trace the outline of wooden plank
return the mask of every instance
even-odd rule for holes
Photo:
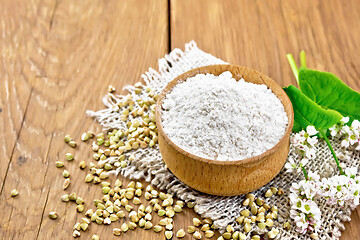
[[[71,99],[71,106],[65,104],[56,114],[57,121],[54,130],[59,136],[55,138],[49,156],[49,162],[54,162],[68,151],[74,152],[77,160],[66,166],[73,176],[71,186],[66,192],[75,192],[85,199],[87,208],[94,208],[92,200],[102,196],[100,186],[90,186],[84,183],[85,172],[80,170],[77,165],[80,159],[88,162],[91,158],[92,153],[88,144],[81,144],[77,151],[64,147],[63,136],[68,133],[77,138],[78,143],[81,133],[96,126],[91,119],[84,120],[86,109],[102,109],[101,99],[110,83],[118,89],[128,84],[134,83],[140,80],[140,75],[147,70],[149,66],[156,68],[158,58],[162,57],[168,51],[167,18],[167,6],[166,1],[143,2],[131,1],[126,2],[114,1],[105,3],[101,2],[85,1],[80,4],[67,1],[58,6],[53,25],[54,38],[52,44],[60,49],[55,53],[62,65],[50,63],[46,66],[48,77],[65,81],[70,85],[64,88],[65,98]],[[60,191],[63,181],[59,170],[51,166],[49,176],[44,186],[50,185],[49,192],[49,199],[45,208],[45,213],[56,210],[61,217],[55,222],[44,216],[38,239],[49,239],[53,237],[59,237],[68,238],[72,233],[73,225],[83,216],[76,213],[75,206],[61,203],[59,199],[64,192]],[[119,222],[108,227],[92,224],[88,232],[81,234],[85,238],[90,239],[91,235],[95,233],[105,239],[113,237],[112,228],[121,226]],[[156,239],[157,235],[152,231],[138,231],[121,236],[125,239],[150,238]],[[73,37],[69,39],[59,40],[56,35],[63,32]],[[79,15],[78,19],[69,19],[73,13]],[[74,59],[67,63],[66,59]],[[72,63],[79,62],[78,66]]]
[[[16,1],[1,1],[0,5],[1,21],[1,49],[2,53],[0,69],[0,109],[0,126],[1,138],[0,165],[1,205],[2,209],[1,214],[3,217],[0,223],[0,236],[4,239],[21,239],[16,236],[26,237],[37,231],[31,228],[32,215],[27,220],[26,215],[20,214],[21,210],[9,195],[12,188],[26,189],[28,179],[25,175],[21,180],[17,174],[13,175],[13,169],[21,167],[29,158],[29,152],[23,149],[22,154],[16,154],[19,144],[17,141],[21,130],[30,127],[32,128],[27,130],[36,130],[31,126],[27,126],[24,119],[29,106],[29,99],[33,96],[34,86],[37,80],[41,75],[46,56],[43,44],[45,41],[51,20],[55,1],[28,1],[24,2]],[[10,226],[10,216],[13,222],[21,220],[31,223],[29,227],[20,225]],[[4,186],[7,176],[13,176],[8,185]],[[19,231],[23,227],[21,234],[15,234],[15,231]],[[24,182],[19,182],[24,179]],[[9,213],[11,210],[12,216]]]
[[[0,1],[0,16],[0,47],[1,51],[0,64],[0,134],[2,137],[0,139],[0,189],[2,189],[5,178],[19,132],[22,126],[30,95],[37,76],[41,74],[41,68],[44,64],[45,58],[44,50],[41,45],[45,40],[52,14],[52,1],[45,2],[37,1],[26,1],[25,3],[20,1]]]
[[[345,226],[345,231],[343,231],[341,238],[341,240],[355,240],[359,239],[360,233],[360,229],[359,225],[360,221],[359,213],[360,209],[359,207],[351,213],[351,221],[346,223]]]
[[[71,239],[73,223],[81,216],[75,214],[75,208],[61,202],[60,197],[65,193],[61,188],[63,180],[60,170],[55,168],[54,161],[63,159],[65,153],[75,151],[66,147],[63,142],[63,136],[69,133],[79,141],[79,137],[84,130],[99,128],[91,119],[85,119],[85,109],[102,109],[101,98],[110,83],[120,90],[125,85],[140,81],[140,76],[149,66],[156,67],[158,58],[162,57],[168,50],[167,2],[163,0],[147,2],[130,1],[96,1],[90,0],[75,3],[71,1],[59,1],[51,5],[41,4],[41,13],[53,13],[47,22],[49,30],[44,41],[37,42],[40,46],[34,46],[34,51],[41,51],[46,57],[46,61],[38,66],[41,71],[33,82],[32,94],[28,93],[29,103],[13,156],[18,161],[11,161],[4,185],[4,189],[0,197],[1,218],[0,223],[0,239],[49,239],[53,237],[60,239]],[[79,159],[88,161],[90,153],[85,143],[77,149],[75,155],[76,159],[73,163],[67,163],[66,168],[71,172],[72,184],[68,191],[75,191],[86,199],[90,207],[90,200],[99,195],[99,186],[88,187],[83,181],[85,173],[78,170]],[[103,228],[91,230],[99,232],[103,238],[112,236],[111,228]],[[48,212],[53,210],[59,211],[59,219],[52,221],[47,217]],[[20,193],[16,198],[10,198],[10,191],[16,187]],[[14,62],[20,60],[22,52],[13,52]],[[10,3],[7,8],[0,9],[9,15],[12,10]],[[13,66],[9,64],[3,68],[10,71]],[[11,26],[12,22],[3,20],[3,24]],[[8,79],[14,85],[23,83]],[[91,238],[89,230],[84,238]],[[22,28],[17,28],[18,33],[26,30]],[[140,236],[145,231],[138,231]],[[11,33],[7,40],[11,41]],[[21,98],[15,95],[14,99]],[[21,18],[19,25],[23,24]],[[128,239],[132,238],[130,233]]]
[[[266,73],[283,85],[294,84],[294,79],[286,59],[286,53],[291,53],[298,57],[299,50],[305,50],[307,54],[308,65],[320,70],[328,70],[339,76],[354,89],[360,90],[359,75],[359,43],[360,35],[355,24],[360,20],[358,13],[360,6],[359,2],[355,0],[345,1],[337,0],[323,1],[261,1],[244,0],[238,1],[204,0],[196,1],[186,0],[182,1],[174,0],[171,4],[171,46],[180,48],[187,42],[193,39],[204,50],[231,63],[250,67]]]
[[[79,137],[84,130],[100,128],[90,120],[83,117],[85,109],[101,109],[101,97],[110,83],[119,89],[124,85],[136,82],[148,66],[156,67],[156,62],[168,49],[167,1],[139,2],[132,0],[122,1],[85,1],[74,3],[70,1],[46,2],[27,1],[23,3],[8,1],[1,3],[1,45],[2,54],[0,69],[0,132],[4,135],[0,160],[0,180],[4,187],[0,198],[1,204],[0,236],[4,239],[48,239],[52,237],[63,239],[70,238],[72,226],[81,217],[75,213],[75,207],[60,202],[59,198],[64,192],[60,190],[62,183],[61,170],[54,168],[53,163],[70,151],[75,153],[76,160],[66,165],[72,175],[72,184],[68,192],[75,191],[87,201],[86,207],[91,206],[90,200],[101,195],[98,187],[85,185],[82,179],[86,174],[77,167],[78,161],[90,159],[89,146],[84,143],[75,151],[63,145],[63,136],[68,132],[80,142]],[[294,82],[289,68],[281,67],[286,65],[285,53],[290,52],[295,53],[304,48],[308,53],[308,59],[314,67],[335,72],[355,88],[359,87],[357,79],[359,34],[348,29],[357,27],[359,5],[354,1],[333,1],[332,5],[317,1],[299,3],[251,1],[234,2],[226,1],[172,1],[171,6],[172,46],[183,48],[184,43],[194,38],[202,48],[228,61],[252,67],[264,71],[284,85]],[[149,231],[136,230],[121,237],[125,239],[159,239],[159,235]],[[176,229],[187,227],[195,214],[189,209],[175,217]],[[112,227],[99,227],[91,224],[90,230],[81,237],[89,238],[95,231],[103,238],[112,238]],[[359,215],[354,212],[349,231],[345,231],[343,239],[357,239],[359,229],[356,225]],[[59,220],[50,221],[46,214],[55,209],[59,214]],[[20,195],[14,199],[8,196],[13,187],[20,190]],[[269,63],[258,59],[275,59]],[[7,165],[12,158],[7,177]],[[344,30],[344,35],[337,35]],[[17,139],[16,148],[12,150]]]
[[[360,74],[358,70],[360,66],[360,32],[357,24],[360,20],[360,2],[355,0],[344,1],[338,0],[295,1],[229,0],[225,1],[219,0],[200,0],[196,1],[186,0],[172,0],[171,5],[171,47],[180,47],[192,39],[196,41],[199,47],[230,63],[237,64],[253,68],[265,73],[284,86],[296,83],[286,59],[286,54],[291,53],[298,59],[298,54],[301,50],[305,50],[307,54],[308,66],[321,70],[329,71],[335,74],[357,91],[360,91]],[[360,223],[358,212],[359,208],[352,215],[353,221],[346,223],[346,229],[341,239],[359,239]]]

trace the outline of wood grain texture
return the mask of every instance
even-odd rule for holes
[[[359,46],[360,40],[360,33],[358,25],[360,21],[360,2],[356,0],[343,1],[339,0],[288,1],[284,0],[275,1],[255,0],[201,0],[197,1],[185,0],[172,0],[171,5],[171,47],[180,48],[188,41],[195,40],[200,48],[230,63],[250,67],[266,74],[283,86],[296,83],[286,59],[286,53],[292,53],[297,60],[300,51],[304,49],[307,54],[308,66],[320,70],[329,71],[335,74],[355,90],[360,91],[360,50]],[[360,239],[360,226],[359,218],[360,206],[352,214],[352,221],[346,224],[346,228],[341,239]]]
[[[99,126],[85,117],[85,109],[102,109],[101,98],[110,83],[118,89],[140,80],[140,75],[149,67],[157,68],[157,60],[169,51],[169,46],[183,48],[185,42],[195,39],[201,48],[229,62],[250,67],[262,71],[283,85],[295,82],[284,55],[289,52],[296,54],[302,49],[307,50],[309,66],[335,73],[356,90],[360,90],[359,75],[359,45],[360,35],[358,30],[360,3],[355,0],[342,1],[338,0],[286,1],[184,0],[170,1],[170,10],[167,0],[141,1],[133,0],[114,1],[86,0],[82,1],[56,0],[0,0],[0,136],[0,187],[0,239],[71,239],[72,226],[82,216],[75,213],[75,205],[60,202],[62,181],[61,170],[54,167],[54,161],[63,159],[66,152],[74,152],[75,162],[66,163],[66,167],[71,173],[71,186],[66,192],[75,191],[87,201],[86,207],[93,206],[90,202],[93,198],[102,196],[99,187],[83,184],[85,172],[78,169],[78,161],[90,159],[89,144],[82,144],[75,150],[64,145],[63,136],[69,132],[80,144],[80,134],[86,130],[99,130]],[[360,234],[359,223],[359,210],[353,212],[351,223],[347,225],[342,239],[359,239]],[[102,239],[116,239],[112,234],[112,227],[99,227],[94,225],[81,237],[88,240],[93,233],[98,233]],[[138,229],[131,233],[123,234],[122,239],[163,239],[162,235]],[[187,227],[195,215],[192,210],[187,209],[175,217],[175,230]],[[54,210],[60,214],[56,221],[49,221],[47,213]],[[10,191],[16,187],[20,193],[16,198],[10,198]]]
[[[75,2],[71,1],[30,2],[25,6],[20,2],[7,1],[1,8],[1,20],[3,31],[7,34],[1,43],[10,47],[2,49],[9,59],[2,59],[1,77],[7,81],[0,84],[9,85],[1,94],[1,106],[6,114],[1,114],[2,118],[1,128],[9,139],[9,145],[5,156],[1,156],[1,183],[5,183],[0,198],[1,217],[0,222],[0,239],[70,239],[75,221],[79,221],[81,215],[76,214],[75,207],[61,203],[60,198],[65,192],[61,190],[63,179],[61,175],[62,170],[55,168],[55,160],[63,160],[65,152],[74,152],[76,160],[65,165],[71,173],[71,186],[66,192],[75,191],[87,201],[86,207],[92,207],[92,198],[101,196],[101,189],[97,186],[87,186],[84,181],[85,172],[78,169],[78,161],[90,159],[91,150],[85,143],[75,151],[64,144],[63,138],[68,132],[80,143],[79,137],[83,131],[99,128],[91,119],[85,119],[85,109],[102,109],[101,99],[110,83],[120,90],[124,85],[138,82],[142,73],[150,67],[156,67],[158,58],[163,57],[168,50],[167,2],[162,0],[149,2],[129,1],[88,1]],[[92,233],[96,232],[104,238],[113,238],[112,228],[98,227],[93,227],[82,236],[89,239]],[[127,239],[144,239],[149,232],[138,231],[127,234]],[[55,221],[50,221],[46,214],[51,211],[57,211],[60,217]],[[23,49],[15,50],[17,37],[24,43]],[[14,187],[21,193],[15,198],[11,198],[9,194]],[[23,13],[13,11],[17,8],[24,8]],[[11,154],[11,142],[17,145]],[[10,121],[14,122],[15,128],[8,130],[11,125]],[[6,176],[6,171],[8,162],[11,162]],[[20,92],[6,95],[8,91]],[[151,231],[154,240],[157,235]]]
[[[38,1],[16,2],[2,1],[0,10],[1,20],[1,49],[2,53],[0,71],[1,75],[0,86],[0,102],[2,110],[0,114],[1,147],[0,160],[0,173],[1,189],[0,202],[1,209],[0,236],[4,239],[21,239],[36,235],[38,224],[33,220],[40,217],[42,212],[41,208],[37,212],[37,204],[33,204],[29,207],[25,204],[25,208],[17,207],[17,202],[10,198],[8,194],[12,187],[23,190],[24,194],[36,199],[43,186],[38,180],[44,177],[36,174],[33,179],[33,189],[29,188],[30,171],[23,171],[29,163],[29,158],[41,159],[44,154],[37,151],[40,143],[30,136],[39,134],[43,136],[52,130],[44,128],[45,132],[38,133],[41,117],[35,117],[31,124],[25,119],[26,113],[30,116],[41,115],[41,109],[34,107],[35,102],[30,100],[36,96],[35,89],[36,83],[42,74],[41,69],[45,63],[46,55],[42,47],[46,39],[54,8],[54,1]],[[32,212],[27,217],[24,212]],[[21,171],[15,171],[21,167]],[[44,147],[48,146],[45,141]],[[31,112],[26,111],[31,108]]]
[[[76,159],[74,163],[66,165],[72,175],[72,184],[66,192],[75,192],[86,200],[86,208],[94,208],[92,200],[101,197],[100,187],[85,185],[84,180],[86,173],[78,168],[78,161],[83,160],[89,161],[92,154],[88,145],[82,143],[76,151],[63,145],[63,136],[68,133],[77,138],[78,144],[81,133],[89,129],[99,129],[91,119],[85,119],[85,110],[90,109],[99,109],[103,107],[100,101],[110,83],[118,89],[128,84],[134,83],[140,80],[140,76],[149,66],[156,67],[156,60],[167,52],[167,48],[166,1],[153,1],[145,4],[134,1],[83,1],[79,4],[72,1],[63,1],[58,4],[53,20],[51,37],[48,42],[53,61],[48,61],[45,66],[46,78],[55,83],[51,88],[53,93],[60,93],[48,97],[57,103],[58,108],[54,116],[55,121],[53,130],[55,134],[49,153],[48,162],[53,163],[58,159],[63,159],[65,152],[73,152]],[[50,186],[47,190],[48,200],[44,210],[44,215],[37,239],[68,238],[72,231],[73,225],[82,218],[70,204],[59,204],[59,190],[64,180],[61,176],[61,170],[54,168],[51,163],[44,186]],[[120,225],[108,227],[92,225],[86,233],[82,234],[84,238],[90,239],[91,235],[96,233],[103,238],[113,238],[112,227],[119,227]],[[46,214],[55,209],[61,217],[55,222],[49,219]],[[128,234],[128,240],[133,236],[142,239],[143,231],[138,231],[134,234]]]
[[[0,186],[2,192],[4,180],[7,173],[9,164],[20,131],[23,125],[24,116],[28,106],[29,99],[36,81],[40,74],[40,67],[45,63],[45,55],[41,48],[41,44],[45,41],[49,27],[49,23],[52,16],[53,8],[53,1],[45,1],[40,4],[40,1],[26,1],[26,3],[19,2],[1,1],[0,16],[0,47],[1,51],[0,64],[0,136],[0,157],[1,161],[0,168]]]

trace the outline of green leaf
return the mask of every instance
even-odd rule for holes
[[[319,105],[326,109],[332,109],[337,111],[344,116],[349,116],[352,120],[356,119],[360,119],[360,93],[355,91],[346,85],[346,84],[333,74],[326,72],[322,72],[309,69],[305,68],[299,68],[299,85],[302,92],[307,96],[314,101]]]
[[[317,129],[321,129],[325,130],[331,127],[340,121],[342,117],[337,111],[324,109],[301,92],[299,89],[292,85],[289,86],[284,88],[284,89],[291,101],[293,106],[294,112],[294,124],[293,131],[297,132],[305,128],[309,125],[313,126]]]

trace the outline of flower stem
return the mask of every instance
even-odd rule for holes
[[[305,68],[306,68],[306,58],[305,51],[301,51],[300,54],[300,58],[301,66]]]
[[[341,167],[338,159],[335,152],[332,147],[330,142],[325,133],[320,129],[319,130],[319,131],[322,136],[325,140],[334,158],[341,175],[345,175],[345,173],[344,173],[342,168]]]
[[[308,180],[308,175],[304,167],[302,165],[301,168],[306,180]]]
[[[297,82],[299,82],[298,79],[298,69],[294,59],[292,55],[290,54],[288,54],[286,55],[289,63],[291,67]]]

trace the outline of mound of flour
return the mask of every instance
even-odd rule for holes
[[[259,155],[275,146],[284,134],[288,123],[288,119],[283,106],[281,102],[266,85],[259,85],[246,82],[242,79],[237,82],[229,71],[217,76],[210,74],[198,74],[177,85],[166,95],[162,107],[162,123],[164,131],[175,144],[187,151],[195,155],[214,160],[239,160]]]

